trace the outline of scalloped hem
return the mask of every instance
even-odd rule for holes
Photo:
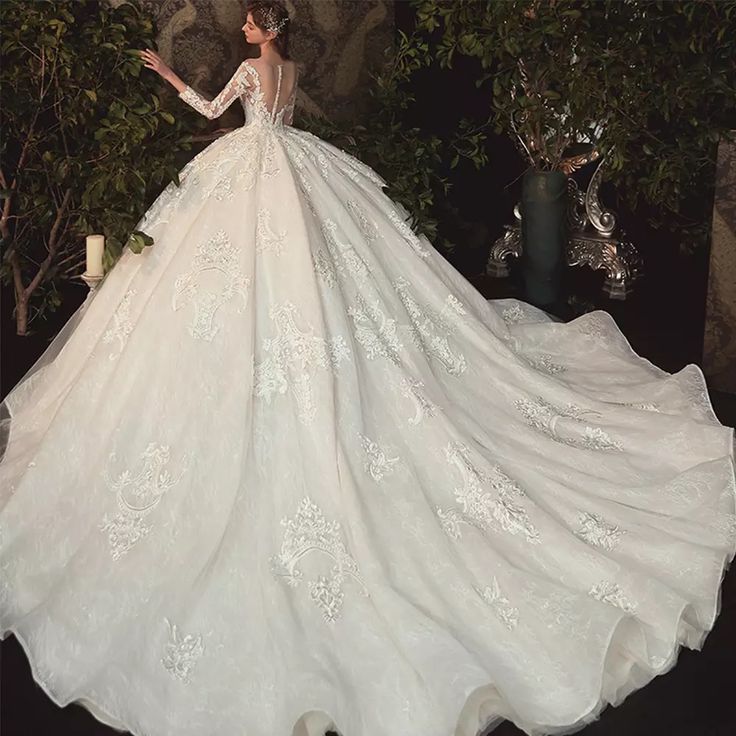
[[[522,713],[516,711],[493,683],[482,683],[466,692],[464,702],[460,704],[456,726],[452,733],[428,733],[425,727],[413,734],[406,733],[402,736],[487,736],[507,719],[529,736],[566,736],[581,730],[598,719],[608,706],[616,707],[630,694],[644,687],[656,677],[670,671],[677,664],[682,647],[699,651],[713,626],[693,626],[686,618],[692,607],[688,602],[681,609],[677,621],[677,639],[671,647],[669,657],[656,668],[643,664],[644,659],[633,655],[628,643],[646,646],[643,625],[635,615],[623,613],[612,628],[604,654],[597,700],[571,718],[553,723],[526,720]],[[55,696],[47,684],[38,674],[38,662],[24,638],[12,628],[0,633],[1,641],[11,632],[21,645],[29,663],[33,678],[52,702],[60,708],[73,703],[82,706],[97,720],[108,727],[133,736],[169,736],[149,729],[137,730],[123,718],[108,711],[105,704],[81,695],[65,702]],[[280,736],[323,736],[327,730],[335,731],[340,736],[377,736],[373,734],[343,731],[327,710],[315,706],[296,715],[292,733]],[[720,567],[719,582],[715,592],[714,623],[721,611],[723,581],[736,553],[736,546],[723,556]],[[279,736],[263,733],[252,736]]]

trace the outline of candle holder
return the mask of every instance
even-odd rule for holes
[[[94,292],[97,288],[104,277],[104,274],[98,275],[92,275],[85,271],[81,277],[90,289],[90,293]]]

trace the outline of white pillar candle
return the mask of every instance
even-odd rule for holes
[[[86,272],[88,276],[103,276],[102,258],[104,249],[105,236],[101,234],[91,234],[86,237]]]

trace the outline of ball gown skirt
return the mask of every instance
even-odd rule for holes
[[[0,636],[16,635],[44,692],[58,705],[79,701],[103,722],[140,736],[320,736],[329,725],[343,736],[478,736],[508,718],[529,735],[572,733],[675,664],[681,646],[699,650],[719,613],[721,579],[736,550],[734,430],[717,421],[702,372],[694,363],[671,375],[635,353],[607,311],[597,310],[565,323],[520,300],[487,300],[408,223],[408,212],[384,193],[385,180],[355,157],[295,126],[261,124],[257,117],[197,154],[180,172],[182,186],[168,185],[136,226],[156,238],[141,254],[126,252],[1,405],[4,453],[0,467]]]

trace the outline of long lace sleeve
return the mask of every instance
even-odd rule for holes
[[[296,66],[294,85],[288,101],[286,105],[282,121],[284,125],[292,125],[293,121],[296,98],[299,76],[299,68]]]
[[[207,118],[212,119],[216,118],[223,114],[228,108],[249,86],[250,82],[243,62],[238,68],[224,87],[212,101],[208,100],[196,92],[188,85],[178,95],[181,99]]]

